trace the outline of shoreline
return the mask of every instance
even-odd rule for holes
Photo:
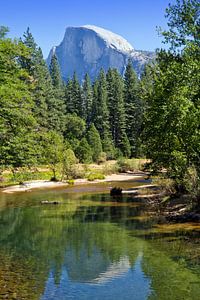
[[[10,194],[18,192],[22,192],[31,191],[36,189],[64,187],[70,186],[70,184],[66,182],[60,182],[62,181],[55,182],[44,180],[36,180],[32,181],[27,181],[22,185],[15,185],[7,187],[0,189],[0,192]],[[119,182],[126,181],[143,178],[147,174],[143,173],[123,173],[119,174],[113,174],[105,176],[105,179],[100,180],[88,181],[86,178],[82,179],[75,179],[74,181],[74,185],[91,184],[105,182]]]

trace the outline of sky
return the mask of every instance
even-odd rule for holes
[[[155,26],[160,26],[165,29],[167,21],[164,16],[166,8],[170,2],[172,3],[176,0],[97,0],[37,0],[0,0],[0,25],[8,26],[10,30],[9,37],[21,37],[28,27],[33,35],[38,45],[42,48],[45,59],[53,45],[59,45],[63,38],[65,30],[67,26],[79,26],[88,24],[103,27],[123,36],[135,49],[142,50],[154,50],[163,46],[161,37],[159,37]]]

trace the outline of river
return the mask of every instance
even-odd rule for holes
[[[12,194],[7,194],[0,193],[0,299],[39,300],[63,300],[68,299],[103,300],[141,300],[145,299],[170,300],[200,300],[200,266],[199,255],[200,247],[199,238],[200,226],[196,224],[190,224],[167,225],[157,216],[150,214],[143,203],[136,202],[128,195],[121,198],[111,198],[108,191],[115,183],[106,183],[77,187],[41,190]],[[60,205],[41,205],[42,200],[59,201]],[[129,187],[139,184],[131,181],[119,185]]]

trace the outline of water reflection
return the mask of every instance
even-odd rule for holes
[[[82,284],[84,283],[77,281],[72,281],[68,269],[63,269],[59,286],[55,285],[53,273],[51,272],[48,280],[46,286],[44,294],[41,299],[43,300],[48,299],[98,299],[131,299],[140,300],[147,299],[150,292],[150,281],[144,274],[141,267],[141,256],[139,255],[133,268],[129,262],[128,257],[122,257],[118,263],[114,263],[108,266],[108,270],[100,274],[98,278],[93,279],[91,282]]]
[[[184,234],[172,232],[166,236],[164,230],[159,233],[160,227],[155,227],[157,219],[149,218],[142,218],[145,208],[137,203],[133,203],[131,199],[125,198],[120,201],[112,201],[109,195],[80,195],[79,198],[73,199],[73,194],[68,195],[63,191],[59,192],[50,191],[46,193],[40,192],[4,197],[4,202],[0,214],[0,299],[88,299],[171,299],[199,299],[200,291],[200,278],[199,265],[194,270],[188,263],[188,253],[193,253],[193,245],[186,245],[185,240],[180,237]],[[64,204],[57,206],[41,206],[40,201],[44,199],[49,201],[56,198]],[[180,259],[174,259],[177,254]]]

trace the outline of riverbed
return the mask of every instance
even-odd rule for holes
[[[170,300],[184,299],[199,300],[200,290],[200,244],[199,239],[200,227],[197,223],[173,224],[167,224],[158,214],[153,215],[148,210],[143,202],[137,201],[130,195],[113,198],[108,194],[111,187],[116,186],[117,182],[105,182],[88,185],[80,185],[69,187],[50,188],[12,194],[0,193],[0,299],[34,299],[47,300],[60,299],[91,300],[95,299],[116,300],[126,299],[137,300],[147,299]],[[126,189],[146,183],[141,180],[134,179],[120,183],[120,186]],[[60,205],[41,205],[41,201],[58,201]]]

